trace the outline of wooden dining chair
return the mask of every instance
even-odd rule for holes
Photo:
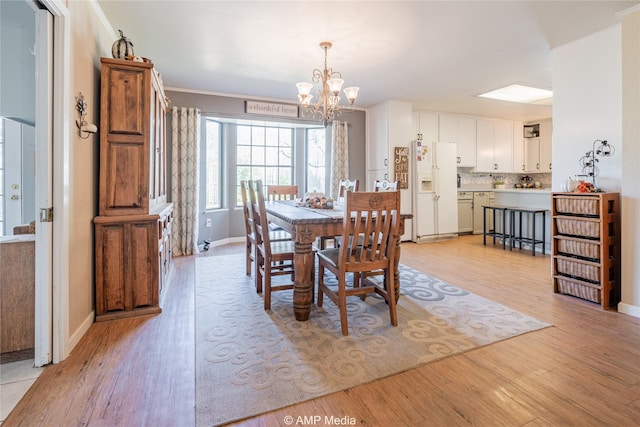
[[[256,249],[256,288],[259,292],[264,290],[264,309],[269,310],[271,306],[271,293],[280,290],[293,289],[294,270],[293,266],[294,252],[294,241],[271,241],[265,205],[265,199],[262,182],[258,180],[249,182],[249,194],[253,216],[253,223],[255,231]],[[272,285],[272,276],[291,275],[291,283]],[[311,268],[311,274],[315,277],[315,269]]]
[[[251,275],[252,269],[252,264],[255,260],[256,245],[255,234],[255,230],[251,205],[249,198],[249,190],[250,192],[248,181],[242,179],[241,184],[241,193],[244,219],[246,235],[246,275]],[[271,231],[269,236],[271,241],[284,241],[291,240],[291,235],[287,232],[283,230],[277,230],[275,231]],[[260,292],[261,290],[256,289]]]
[[[347,296],[359,295],[363,298],[369,293],[377,293],[385,299],[388,305],[391,324],[397,326],[396,304],[394,282],[396,242],[399,237],[400,211],[400,195],[398,191],[388,192],[347,192],[341,247],[317,251],[319,265],[317,306],[322,307],[325,294],[339,307],[342,333],[348,336],[347,305]],[[380,270],[385,272],[382,284],[363,277],[361,281],[354,278],[353,283],[349,287],[346,280],[347,273],[361,274]],[[325,284],[325,270],[332,272],[338,280],[337,290]],[[368,242],[363,245],[357,241]]]
[[[359,187],[359,179],[348,180],[350,179],[346,179],[344,180],[340,180],[339,184],[338,195],[335,201],[339,204],[344,205],[345,198],[347,191],[358,191]],[[334,242],[334,246],[337,246],[337,240],[335,235],[334,237],[328,236],[322,236],[319,240],[319,245],[320,249],[325,249],[328,241],[333,240]]]
[[[344,180],[340,180],[339,185],[338,196],[337,201],[341,203],[344,202],[345,197],[347,191],[359,191],[359,180],[357,179],[352,180],[346,179]]]
[[[292,185],[267,185],[267,195],[269,200],[294,200],[298,198],[298,187],[297,183]]]
[[[379,191],[394,191],[398,190],[398,181],[389,181],[385,179],[386,180],[375,180],[374,183],[374,191],[378,192]]]

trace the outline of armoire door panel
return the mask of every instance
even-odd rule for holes
[[[116,209],[131,208],[136,209],[145,207],[146,196],[148,193],[148,183],[145,171],[145,157],[146,153],[142,144],[119,144],[111,143],[108,148],[106,166],[107,164],[107,177],[106,188],[108,204],[107,209]],[[138,213],[144,213],[143,210]]]
[[[97,299],[102,305],[101,311],[108,312],[127,309],[125,287],[126,289],[125,267],[125,227],[121,224],[101,226],[102,242],[102,251],[100,271],[104,283],[110,283],[109,287],[103,288],[102,292],[102,297]]]
[[[144,73],[137,70],[133,70],[112,68],[110,72],[109,94],[108,98],[109,106],[109,112],[108,133],[143,135],[145,131],[144,127],[145,123],[145,104],[139,101],[145,97],[144,77]]]
[[[157,251],[153,249],[157,245],[155,235],[156,222],[151,223],[131,224],[131,251],[130,255],[132,260],[131,277],[132,301],[132,308],[137,308],[157,304],[153,296],[158,293],[154,291],[154,287],[158,287],[158,280],[155,268],[151,268],[155,263],[155,259]]]

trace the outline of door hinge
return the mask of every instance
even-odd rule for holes
[[[52,222],[53,220],[53,209],[54,208],[51,207],[47,208],[41,208],[40,211],[40,222]]]

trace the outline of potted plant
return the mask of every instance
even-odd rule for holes
[[[505,181],[501,180],[498,180],[494,181],[494,188],[497,189],[504,189],[505,187]]]

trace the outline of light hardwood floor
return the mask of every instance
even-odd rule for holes
[[[636,426],[640,417],[640,319],[601,309],[597,305],[567,296],[553,294],[550,276],[550,255],[532,257],[528,251],[504,251],[497,246],[483,246],[481,236],[465,236],[453,241],[423,244],[403,243],[401,262],[455,285],[550,323],[554,326],[451,357],[365,385],[275,411],[235,424],[243,426],[288,426],[285,416],[293,416],[294,425],[318,415],[322,420],[314,425],[325,425],[325,415],[352,420],[358,425],[379,426],[452,426],[463,425],[504,426]],[[94,324],[66,361],[47,368],[2,426],[190,426],[194,424],[194,257],[176,258],[176,269],[163,314]],[[244,252],[241,244],[209,249],[208,255]]]

